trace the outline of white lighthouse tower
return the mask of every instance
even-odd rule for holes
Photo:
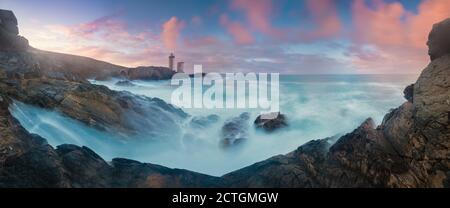
[[[169,57],[169,68],[172,70],[174,70],[174,65],[175,57],[173,53],[171,53]]]

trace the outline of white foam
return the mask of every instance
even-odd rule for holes
[[[107,160],[117,157],[123,157],[175,168],[181,168],[218,176],[279,154],[285,154],[312,139],[318,139],[351,131],[367,118],[372,116],[378,123],[389,110],[403,103],[402,93],[403,87],[411,80],[405,79],[397,81],[369,82],[345,82],[338,80],[334,80],[322,82],[306,82],[291,80],[284,82],[281,78],[280,103],[281,112],[287,115],[289,127],[271,134],[267,134],[255,130],[252,125],[254,119],[258,116],[259,109],[239,109],[235,110],[223,109],[209,110],[193,109],[184,110],[194,116],[201,116],[215,114],[220,116],[219,122],[207,128],[201,129],[192,128],[187,121],[177,121],[177,127],[181,131],[172,131],[168,128],[163,131],[158,131],[156,135],[143,134],[136,138],[123,138],[90,128],[82,123],[66,117],[56,112],[49,111],[30,106],[17,102],[11,108],[12,113],[23,125],[27,129],[46,138],[52,146],[56,146],[65,143],[71,143],[88,146]],[[235,150],[224,150],[220,145],[220,131],[225,120],[238,115],[243,112],[251,112],[249,139],[242,147]],[[133,81],[134,86],[130,87],[116,86],[117,79],[110,81],[92,81],[93,83],[104,85],[114,90],[125,90],[135,94],[161,98],[170,103],[170,92],[174,89],[164,81]],[[149,120],[163,126],[165,121],[158,120],[158,115],[153,114]],[[160,109],[159,113],[162,115],[167,113]],[[168,113],[165,117],[173,119]],[[165,141],[169,138],[170,142]]]

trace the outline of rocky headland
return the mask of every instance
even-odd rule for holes
[[[182,119],[190,116],[159,99],[136,96],[127,93],[112,91],[105,87],[93,85],[85,80],[92,78],[103,79],[114,76],[135,76],[126,68],[88,58],[42,51],[29,46],[27,40],[18,35],[17,21],[12,12],[0,9],[0,187],[450,187],[450,35],[450,19],[435,25],[429,37],[428,45],[431,62],[423,71],[416,83],[405,89],[406,102],[386,115],[379,127],[369,118],[352,132],[338,138],[334,137],[311,141],[286,155],[279,155],[220,177],[214,177],[186,170],[172,169],[157,165],[118,158],[107,163],[90,148],[66,144],[55,148],[49,145],[44,138],[28,133],[8,111],[14,100],[37,106],[56,110],[70,117],[102,130],[123,132],[124,134],[137,133],[138,125],[152,126],[157,121],[145,119],[148,112],[163,111]],[[130,115],[145,123],[133,123],[126,115]],[[154,76],[144,72],[142,76]]]

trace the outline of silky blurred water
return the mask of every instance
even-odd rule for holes
[[[405,87],[416,80],[417,75],[280,75],[280,111],[287,116],[289,126],[285,128],[270,134],[254,129],[252,123],[262,109],[182,109],[193,116],[204,116],[216,113],[220,118],[218,122],[206,128],[194,128],[190,125],[188,120],[179,122],[182,133],[174,134],[171,142],[161,141],[153,136],[147,140],[146,135],[140,135],[141,138],[123,138],[115,134],[110,134],[88,127],[82,123],[66,117],[59,113],[34,107],[17,102],[10,108],[12,113],[22,124],[29,131],[40,135],[47,139],[50,144],[54,146],[67,143],[88,146],[107,160],[117,157],[124,157],[141,161],[158,164],[174,168],[182,168],[218,176],[279,154],[285,154],[294,150],[299,146],[310,140],[323,138],[352,131],[368,117],[372,117],[377,123],[381,122],[384,115],[391,109],[397,107],[405,101],[402,92]],[[160,98],[170,103],[171,93],[176,87],[170,85],[169,81],[132,81],[134,86],[119,86],[114,84],[120,80],[100,81],[91,80],[93,84],[104,85],[113,90],[128,91],[134,94]],[[238,148],[222,148],[220,144],[221,138],[220,134],[222,126],[227,119],[238,116],[241,112],[249,112],[251,115],[248,141]]]

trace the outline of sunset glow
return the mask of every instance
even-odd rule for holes
[[[60,1],[2,0],[1,8],[14,10],[19,22],[21,35],[27,38],[32,46],[40,49],[86,56],[125,66],[156,65],[166,65],[169,53],[174,52],[177,58],[186,62],[186,71],[192,71],[193,64],[203,64],[205,71],[261,71],[302,74],[346,74],[353,73],[374,74],[391,73],[416,74],[424,68],[429,60],[427,53],[426,39],[433,23],[441,21],[450,15],[450,3],[446,0],[374,0],[370,1],[358,0],[345,0],[341,1],[321,0],[290,1],[286,0],[220,0],[188,2],[182,0],[160,1],[112,1]]]

